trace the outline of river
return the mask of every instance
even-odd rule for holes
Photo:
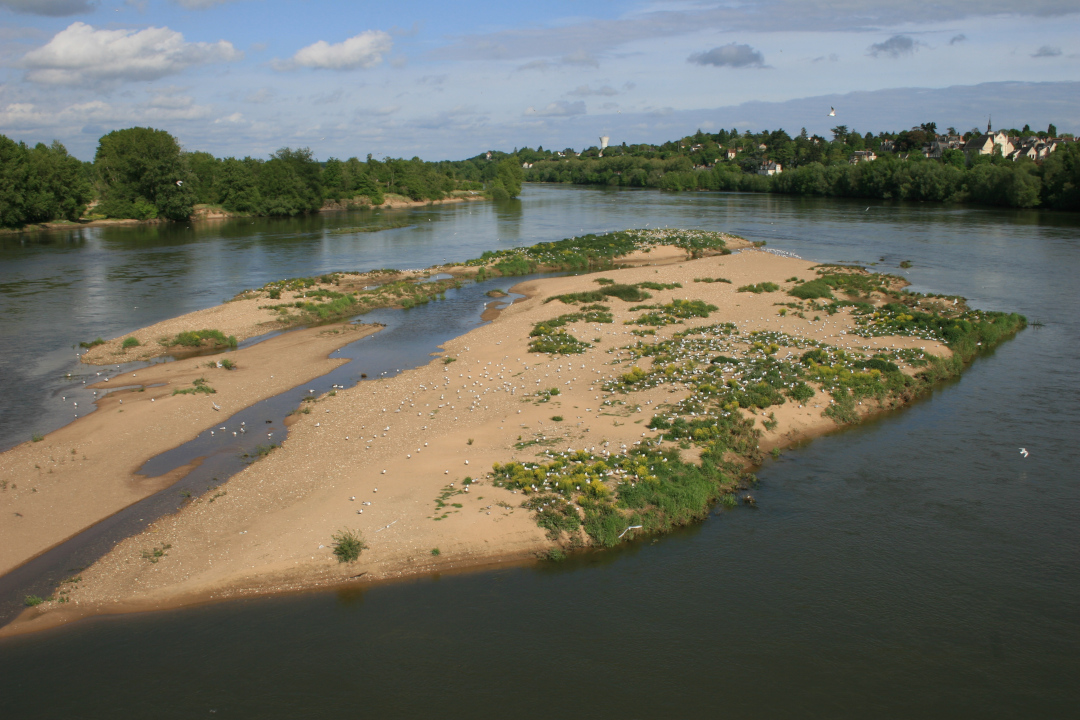
[[[0,371],[5,379],[0,406],[0,449],[67,423],[88,371],[74,359],[78,341],[115,336],[173,315],[212,305],[268,280],[342,270],[420,266],[582,233],[649,225],[726,230],[815,261],[855,261],[908,277],[914,290],[962,294],[977,308],[1022,312],[1034,324],[927,398],[900,412],[785,452],[758,471],[757,507],[717,513],[693,529],[558,563],[426,578],[357,590],[304,593],[133,616],[100,617],[64,629],[0,641],[0,717],[321,717],[333,714],[455,717],[583,715],[605,717],[1067,717],[1080,705],[1080,361],[1080,216],[1044,212],[733,194],[683,194],[527,185],[519,203],[436,206],[392,214],[415,222],[411,227],[353,236],[330,233],[331,229],[380,221],[363,212],[289,220],[246,219],[206,225],[99,228],[0,238]],[[459,305],[461,331],[479,323],[480,301]],[[394,356],[394,335],[387,333],[380,352]]]

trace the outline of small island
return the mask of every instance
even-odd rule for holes
[[[726,234],[675,230],[633,230],[491,253],[469,262],[419,272],[329,276],[276,283],[242,294],[233,302],[132,334],[138,346],[117,338],[89,350],[83,361],[111,363],[117,354],[147,348],[165,354],[178,334],[213,327],[226,336],[252,337],[269,327],[333,323],[294,331],[229,354],[235,369],[207,368],[207,357],[177,360],[175,377],[158,378],[159,366],[97,384],[126,384],[124,395],[108,394],[95,414],[0,456],[0,470],[37,466],[36,488],[0,494],[0,506],[34,503],[60,517],[66,502],[76,518],[26,542],[28,523],[0,530],[7,569],[87,526],[95,513],[139,499],[130,482],[93,512],[68,499],[59,478],[83,463],[99,462],[98,479],[129,473],[140,458],[99,443],[133,421],[164,450],[215,425],[236,432],[228,417],[262,393],[294,386],[326,371],[328,352],[355,339],[358,326],[340,322],[369,308],[435,301],[450,283],[564,270],[578,274],[522,281],[508,289],[525,297],[499,311],[493,321],[443,345],[441,356],[421,367],[308,399],[285,440],[222,486],[123,541],[53,596],[27,610],[2,633],[28,632],[94,614],[158,609],[227,598],[374,581],[508,562],[558,560],[570,553],[618,545],[698,521],[715,508],[753,502],[754,467],[789,445],[905,405],[1026,326],[1023,316],[970,309],[962,298],[908,293],[904,279],[851,266],[815,264]],[[199,376],[216,394],[174,391],[200,387]]]

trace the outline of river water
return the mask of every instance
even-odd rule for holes
[[[591,716],[606,717],[1076,717],[1080,700],[1080,415],[1080,218],[1065,214],[733,194],[680,194],[527,185],[519,203],[454,205],[408,211],[412,227],[356,236],[329,234],[331,229],[380,221],[363,212],[283,221],[247,220],[192,227],[93,228],[0,241],[0,365],[5,391],[0,400],[0,448],[69,422],[87,370],[74,359],[77,342],[120,334],[182,312],[209,306],[268,280],[340,270],[422,266],[574,234],[649,225],[727,230],[816,261],[856,261],[909,277],[915,290],[964,294],[976,308],[1022,312],[1035,324],[913,407],[786,452],[760,469],[757,508],[739,507],[676,534],[549,564],[426,578],[369,588],[266,598],[143,615],[95,618],[66,629],[0,642],[0,717],[319,717],[340,713],[381,717]],[[462,297],[456,311],[461,331],[479,323],[479,297]],[[395,335],[362,340],[395,364]],[[397,314],[402,332],[424,315]]]

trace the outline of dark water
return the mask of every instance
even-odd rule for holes
[[[324,224],[360,225],[356,216],[200,230],[84,230],[81,237],[0,249],[0,335],[4,376],[20,373],[0,406],[7,445],[26,437],[14,415],[42,418],[34,432],[67,421],[58,398],[59,376],[74,369],[73,341],[112,335],[218,300],[270,279],[338,269],[422,265],[577,233],[650,224],[730,230],[814,260],[873,262],[911,278],[915,289],[966,294],[977,308],[1015,310],[1043,323],[975,362],[963,377],[907,410],[790,451],[761,469],[757,509],[740,508],[673,536],[543,566],[417,580],[394,585],[246,601],[155,614],[91,619],[68,629],[0,642],[0,717],[320,717],[334,715],[466,717],[579,715],[609,717],[1078,717],[1080,710],[1080,395],[1080,217],[935,206],[877,205],[745,195],[677,195],[529,186],[519,207],[453,206],[415,212],[417,227],[349,239],[323,235]]]

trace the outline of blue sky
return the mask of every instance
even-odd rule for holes
[[[412,0],[383,3],[303,0],[0,0],[0,133],[29,142],[60,140],[78,157],[91,159],[101,134],[137,124],[169,130],[190,150],[206,150],[220,156],[265,156],[282,146],[310,147],[319,158],[373,155],[447,159],[520,146],[585,147],[605,133],[615,142],[658,142],[702,130],[786,128],[821,133],[841,122],[862,131],[900,130],[928,120],[963,130],[985,125],[989,113],[998,127],[1056,124],[1060,131],[1080,133],[1080,4],[1073,0],[945,0],[786,0],[510,3],[481,0],[463,4]]]

